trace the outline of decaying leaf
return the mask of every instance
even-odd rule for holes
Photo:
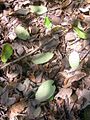
[[[67,7],[72,1],[73,0],[63,0],[62,5],[63,8]]]
[[[74,51],[70,53],[72,54],[69,55],[69,63],[72,69],[74,70],[78,68],[80,60],[78,52]]]
[[[67,84],[62,87],[66,87],[65,88],[72,86],[71,85],[74,81],[78,81],[82,79],[82,78],[86,76],[86,73],[82,72],[80,72],[76,73],[77,74],[70,76],[72,77],[66,78],[65,82],[66,80],[67,82]]]
[[[48,52],[44,53],[38,54],[35,56],[34,57],[32,60],[33,63],[36,64],[42,64],[47,62],[52,58],[54,54],[50,52]]]
[[[76,91],[76,93],[80,102],[81,103],[82,103],[81,109],[82,108],[83,109],[84,108],[88,105],[90,105],[90,90],[86,89],[81,90],[81,89],[78,88]],[[84,102],[83,103],[83,101],[84,101]]]
[[[41,112],[41,107],[38,107],[34,110],[33,114],[36,119],[40,114]]]
[[[58,36],[55,37],[50,40],[46,41],[42,44],[42,46],[44,51],[55,50],[57,46],[58,46],[60,42]]]
[[[35,13],[39,15],[43,14],[47,12],[47,7],[43,6],[44,5],[38,6],[31,5],[30,8],[31,8],[31,12],[34,13]]]
[[[23,40],[26,40],[30,38],[29,32],[23,27],[20,25],[19,25],[15,28],[15,32],[17,36],[17,37]]]
[[[20,15],[24,15],[24,16],[28,14],[30,11],[29,9],[22,8],[20,9],[15,11],[15,14]]]
[[[78,96],[78,98],[85,98],[87,100],[86,103],[87,101],[90,102],[90,90],[84,89],[83,90],[77,89],[76,93]]]
[[[13,53],[13,49],[11,45],[9,43],[5,43],[3,46],[2,50],[1,57],[2,62],[6,63],[9,58],[10,58]]]
[[[70,97],[72,93],[72,89],[70,88],[61,88],[57,95],[55,97],[56,99],[59,98],[65,99],[67,96],[69,98]]]
[[[16,116],[20,114],[20,113],[24,111],[24,110],[27,105],[25,101],[23,100],[21,101],[17,103],[16,103],[10,107],[8,114],[10,120],[14,120]]]
[[[54,93],[56,88],[54,84],[54,81],[52,80],[48,80],[44,82],[43,82],[38,89],[35,95],[36,100],[40,102],[43,102],[47,100],[52,97]]]

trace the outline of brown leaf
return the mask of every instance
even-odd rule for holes
[[[14,105],[11,106],[8,112],[9,119],[11,120],[15,119],[13,118],[18,115],[22,112],[23,112],[27,105],[25,101],[23,100],[19,102],[14,104]]]
[[[82,108],[85,108],[89,103],[90,105],[90,90],[84,89],[83,90],[77,89],[76,93],[78,97],[78,99],[81,105],[82,102]]]
[[[62,8],[64,8],[68,6],[72,1],[73,0],[63,0],[62,4]]]
[[[54,25],[59,25],[60,23],[60,19],[61,21],[60,17],[53,15],[49,17],[51,18],[51,20]]]
[[[65,79],[65,83],[66,83],[63,87],[66,88],[71,86],[71,85],[74,81],[78,81],[82,79],[82,78],[86,76],[86,73],[82,72],[80,72],[76,73],[76,74],[71,76],[71,77]],[[66,81],[67,81],[68,82],[66,82]]]
[[[67,96],[69,98],[70,97],[72,93],[72,89],[70,88],[61,88],[59,92],[55,97],[55,98],[59,98],[59,97],[63,99],[65,99]]]

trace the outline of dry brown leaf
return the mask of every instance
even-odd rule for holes
[[[85,98],[89,103],[90,101],[90,90],[84,89],[83,90],[77,89],[76,94],[77,94],[79,99],[81,98]]]
[[[81,105],[82,102],[82,108],[85,108],[89,103],[90,105],[90,90],[86,89],[80,90],[81,89],[77,89],[76,93],[78,97],[78,99]]]
[[[62,4],[62,8],[64,8],[68,6],[72,1],[73,0],[63,0]]]
[[[67,96],[69,98],[70,97],[72,93],[72,89],[70,88],[61,88],[59,92],[55,97],[56,98],[60,98],[65,99]]]
[[[65,79],[65,83],[66,83],[63,87],[66,88],[71,86],[71,85],[74,81],[78,81],[82,79],[82,78],[86,76],[86,73],[82,72],[80,72],[76,73],[76,74],[71,76],[71,77]],[[67,81],[68,82],[66,82],[66,81]]]
[[[22,112],[23,112],[27,105],[25,101],[23,100],[19,102],[14,104],[14,105],[11,106],[8,112],[8,115],[10,120],[14,120],[14,118]]]
[[[89,88],[90,88],[90,75],[86,77],[85,76],[84,81],[85,85]]]

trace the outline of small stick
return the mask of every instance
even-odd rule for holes
[[[10,65],[15,63],[25,58],[26,57],[27,57],[35,52],[41,48],[39,47],[37,48],[33,51],[29,52],[22,56],[11,62],[4,64],[6,65],[1,66],[0,70],[6,68],[7,66],[11,66]]]

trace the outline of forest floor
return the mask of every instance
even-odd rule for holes
[[[83,39],[82,37],[84,33],[77,34],[73,28],[74,25],[81,27],[85,32],[90,30],[90,0],[56,0],[52,1],[48,0],[40,0],[42,1],[36,0],[0,0],[0,52],[1,56],[3,51],[3,44],[8,43],[13,47],[13,52],[12,56],[8,59],[6,63],[3,63],[2,59],[0,59],[0,120],[90,120],[90,41],[88,36],[88,39]],[[39,86],[46,80],[53,80],[56,87],[52,100],[46,100],[43,102],[38,103],[35,98],[35,94]],[[30,61],[34,55],[42,53],[46,53],[51,51],[54,55],[47,63],[37,65]],[[15,28],[20,24],[29,31],[30,37],[28,40],[23,40],[17,37],[15,32]],[[72,51],[76,51],[79,55],[80,59],[78,67],[74,70],[70,67],[69,60],[69,56]],[[39,15],[26,10],[32,5],[42,5],[47,8],[47,12],[43,14]],[[51,29],[47,29],[45,26],[44,20],[47,15],[50,20],[53,26]],[[43,90],[42,89],[42,94],[45,94]],[[74,59],[77,59],[77,57],[74,56]]]

